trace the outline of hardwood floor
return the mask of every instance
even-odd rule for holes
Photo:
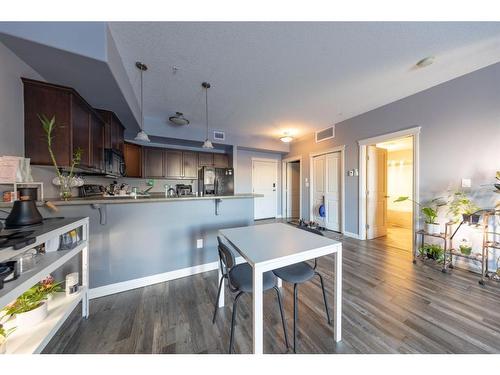
[[[456,269],[448,274],[441,273],[439,268],[421,264],[413,265],[409,251],[385,244],[385,239],[366,241],[343,238],[343,342],[336,344],[333,339],[333,328],[327,324],[318,280],[312,281],[299,287],[299,320],[298,353],[500,353],[500,284],[491,282],[484,288],[477,284],[477,275]],[[211,322],[217,286],[217,272],[214,271],[92,300],[90,318],[86,321],[81,319],[79,311],[75,311],[46,348],[45,353],[226,353],[228,348],[232,301],[226,287],[226,307],[219,309],[216,325]],[[266,353],[286,353],[276,296],[272,291],[266,293],[264,300],[264,348]],[[251,353],[251,296],[243,296],[239,302],[235,338],[235,352],[240,353]],[[326,257],[319,260],[318,267],[325,279],[330,307],[333,302],[333,258]],[[290,339],[292,336],[292,286],[284,283],[284,301]]]

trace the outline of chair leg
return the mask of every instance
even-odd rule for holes
[[[215,303],[214,313],[213,316],[213,321],[212,319],[213,324],[215,323],[216,319],[216,317],[218,309],[218,303],[221,291],[221,290],[223,283],[224,277],[221,277],[219,284],[218,291]]]
[[[322,290],[323,297],[324,301],[325,309],[327,317],[328,324],[331,325],[331,321],[330,317],[329,312],[327,301],[326,293],[322,276],[317,272],[314,273],[319,277]]]
[[[295,354],[296,352],[296,346],[297,328],[298,308],[298,284],[294,284],[294,304],[293,333],[293,350]]]
[[[285,340],[286,347],[287,349],[289,348],[288,333],[287,335],[286,322],[284,312],[282,305],[281,297],[281,293],[278,287],[276,285],[274,288],[277,294],[278,301],[281,317],[283,328]]]
[[[234,333],[235,317],[236,319],[237,303],[239,298],[243,293],[244,292],[239,292],[236,296],[233,305],[232,317],[231,324],[230,337],[229,350],[229,354],[233,353],[232,352],[233,346]]]

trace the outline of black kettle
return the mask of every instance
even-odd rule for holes
[[[12,210],[5,220],[5,224],[6,228],[11,228],[20,227],[24,226],[37,224],[41,223],[43,219],[41,215],[36,206],[36,201],[32,200],[18,200],[14,201]]]

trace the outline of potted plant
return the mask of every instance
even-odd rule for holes
[[[53,277],[49,276],[28,290],[20,296],[12,303],[6,306],[3,310],[5,316],[15,316],[17,325],[23,327],[30,327],[35,325],[45,319],[48,313],[47,299],[54,293],[63,291],[59,283],[55,282]]]
[[[472,247],[470,241],[469,241],[465,238],[460,241],[459,248],[460,251],[463,255],[470,256],[470,255],[472,251]]]
[[[424,217],[424,230],[429,234],[441,234],[440,225],[437,221],[439,207],[446,205],[446,202],[443,202],[442,198],[436,198],[430,201],[429,205],[423,205],[411,199],[407,196],[400,196],[394,201],[395,203],[399,202],[408,201],[408,200],[418,205]]]
[[[14,328],[6,329],[1,323],[0,325],[0,354],[5,354],[6,352],[6,343],[7,337],[16,329]]]
[[[497,183],[494,183],[494,185],[496,188],[496,189],[500,191],[500,171],[497,171],[496,173],[496,177]]]
[[[456,222],[460,220],[460,219],[465,222],[469,222],[472,224],[478,224],[481,215],[475,214],[480,208],[474,203],[467,196],[464,192],[456,191],[453,195],[449,204],[448,213],[452,215],[452,220]]]
[[[50,120],[44,115],[37,115],[41,123],[46,136],[48,151],[51,159],[56,171],[56,177],[52,182],[60,187],[60,195],[61,199],[66,200],[70,199],[72,195],[71,188],[83,185],[83,179],[74,177],[74,168],[80,163],[82,154],[82,148],[77,148],[73,154],[70,170],[68,174],[63,174],[59,168],[52,149],[53,133],[56,128],[55,117],[54,115]]]
[[[423,257],[427,257],[427,258],[436,260],[438,262],[442,262],[444,259],[445,254],[443,249],[440,245],[424,243],[419,249],[420,256]]]

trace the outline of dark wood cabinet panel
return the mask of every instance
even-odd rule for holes
[[[144,164],[144,177],[151,178],[161,178],[165,177],[164,151],[160,148],[147,147],[143,148]],[[167,164],[168,160],[167,158]],[[167,167],[168,168],[168,163]]]
[[[80,166],[87,167],[92,167],[91,157],[92,158],[90,135],[90,113],[78,99],[72,96],[71,105],[71,116],[72,120],[73,152],[79,148],[81,149],[81,159]]]
[[[124,143],[123,149],[125,166],[126,170],[125,175],[128,177],[142,177],[142,147],[137,145],[128,143]]]
[[[91,114],[91,142],[92,160],[91,167],[98,171],[105,171],[104,164],[104,124],[101,118],[95,114]]]
[[[53,143],[52,147],[59,165],[66,166],[70,164],[72,149],[71,129],[70,124],[71,120],[70,116],[71,96],[70,92],[55,89],[48,85],[40,85],[35,81],[23,79],[24,89],[24,112],[25,156],[31,159],[31,164],[36,165],[52,165],[47,146],[47,142],[43,128],[38,117],[43,115],[49,118],[55,117],[56,124],[56,128],[53,133]]]
[[[198,153],[194,152],[182,152],[183,164],[183,170],[182,172],[183,178],[190,179],[197,179],[198,177]]]
[[[229,159],[227,154],[213,154],[214,158],[214,166],[217,167],[221,168],[225,168],[229,167]]]
[[[214,160],[213,155],[212,153],[200,152],[199,155],[199,165],[200,167],[207,166],[213,166],[214,164]]]
[[[109,148],[123,152],[124,138],[124,128],[121,122],[114,112],[106,110],[101,109],[96,110],[102,118],[105,124],[105,136],[104,140],[105,148]]]
[[[182,171],[183,167],[182,156],[182,151],[167,150],[165,151],[166,165],[166,177],[171,178],[182,178]]]

